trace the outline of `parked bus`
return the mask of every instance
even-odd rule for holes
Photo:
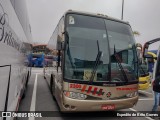
[[[0,0],[0,111],[5,111],[3,112],[12,111],[17,111],[18,109],[21,98],[25,96],[25,93],[27,85],[30,75],[31,71],[31,67],[27,67],[29,62],[28,61],[28,55],[30,54],[31,48],[32,37],[31,34],[30,26],[27,14],[26,5],[25,0]],[[5,120],[5,118],[0,118],[0,120]],[[13,119],[11,118],[7,118],[7,119]]]
[[[149,46],[154,43],[160,41],[160,38],[156,38],[156,39],[151,40],[145,43],[143,50],[144,52],[143,51],[143,56],[146,58],[154,59],[155,60],[153,72],[152,82],[153,84],[152,83],[153,87],[153,90],[157,92],[160,92],[160,83],[159,85],[160,81],[160,45],[159,48],[157,52],[157,55],[155,56],[149,56],[148,53]]]
[[[52,94],[55,98],[60,108],[60,110],[64,112],[67,111],[73,112],[74,111],[100,111],[115,110],[129,108],[133,107],[137,103],[138,99],[138,60],[134,37],[133,36],[131,28],[128,22],[121,21],[104,15],[98,14],[94,14],[69,10],[63,15],[53,33],[48,44],[49,48],[57,51],[57,55],[58,57],[55,66],[46,69],[44,74],[46,79],[48,83]]]

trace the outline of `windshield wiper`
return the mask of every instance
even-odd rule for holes
[[[96,73],[97,67],[98,69],[98,64],[99,64],[102,53],[103,52],[99,50],[99,43],[97,39],[97,43],[98,53],[96,59],[95,64],[93,68],[93,69],[89,82],[92,83]]]
[[[114,56],[120,68],[125,80],[128,82],[128,79],[123,67],[118,57],[116,52],[115,45],[114,46]]]

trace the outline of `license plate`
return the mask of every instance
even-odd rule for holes
[[[108,104],[106,105],[102,105],[101,108],[103,110],[115,110],[115,105],[113,104]]]

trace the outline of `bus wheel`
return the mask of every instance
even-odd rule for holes
[[[55,91],[55,86],[54,81],[55,83],[54,79],[55,80],[54,76],[51,74],[50,81],[50,90],[52,95],[54,96],[55,94],[54,95]]]

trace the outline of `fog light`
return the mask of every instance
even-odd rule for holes
[[[71,108],[73,111],[76,107],[75,106],[71,106]]]
[[[71,107],[67,104],[63,106],[67,109],[68,109]]]

